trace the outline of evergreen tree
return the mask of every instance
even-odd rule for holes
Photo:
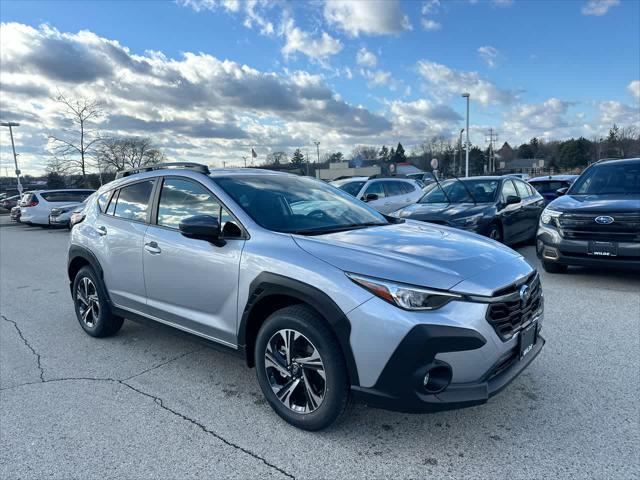
[[[389,161],[389,149],[384,145],[383,145],[379,152],[378,156],[381,161],[385,162]]]
[[[299,148],[295,150],[291,159],[291,163],[298,166],[301,165],[304,161],[304,156]]]

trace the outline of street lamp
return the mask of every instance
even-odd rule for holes
[[[463,93],[461,97],[466,98],[466,140],[465,173],[465,177],[469,177],[469,144],[470,146],[469,139],[469,109],[470,93]]]
[[[20,177],[20,171],[18,167],[17,158],[12,131],[12,127],[20,126],[20,124],[15,122],[0,122],[0,126],[4,126],[9,128],[10,134],[13,153],[14,158],[15,170],[17,181],[18,192],[21,198],[23,192]]]
[[[460,131],[459,138],[459,144],[458,142],[459,148],[459,165],[463,164],[462,163],[462,135],[465,130],[463,127]],[[455,162],[455,156],[454,159],[454,174],[456,173]]]
[[[312,142],[315,144],[317,151],[317,162],[319,165],[319,147],[320,143],[321,142],[317,141]]]

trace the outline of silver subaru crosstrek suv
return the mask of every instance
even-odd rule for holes
[[[256,367],[258,383],[271,407],[287,422],[307,430],[320,430],[336,420],[352,397],[372,406],[407,412],[430,412],[483,404],[521,373],[541,351],[545,341],[539,334],[543,317],[543,299],[539,276],[520,254],[494,241],[462,230],[385,216],[337,188],[311,178],[254,169],[212,170],[197,164],[169,164],[128,172],[101,188],[84,210],[84,220],[72,228],[67,271],[78,321],[88,334],[99,338],[117,333],[125,318],[136,320],[150,319],[186,331],[243,356],[249,367]]]

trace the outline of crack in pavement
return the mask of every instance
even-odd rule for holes
[[[29,385],[40,385],[44,383],[52,383],[68,381],[92,381],[117,383],[126,387],[138,394],[146,397],[152,399],[154,403],[164,410],[185,421],[186,421],[199,428],[204,432],[212,436],[226,445],[242,452],[250,456],[282,474],[288,478],[295,480],[295,476],[248,449],[226,439],[208,428],[203,424],[192,418],[166,405],[163,399],[140,389],[128,383],[124,380],[111,378],[77,377],[67,377],[43,380],[39,382],[31,382],[5,388],[0,390],[3,391],[17,388]]]
[[[183,353],[170,359],[144,370],[140,372],[125,378],[121,381],[127,381],[159,368],[194,353],[196,353],[205,349],[205,346],[197,349]]]
[[[2,319],[9,323],[11,323],[14,327],[22,341],[35,357],[36,357],[37,367],[40,373],[39,376],[41,382],[44,382],[44,370],[41,364],[41,357],[26,339],[18,325],[15,321],[9,319],[5,316],[1,315]]]
[[[161,398],[146,392],[126,382],[127,381],[170,363],[191,354],[204,349],[204,347],[194,350],[186,352],[140,372],[124,379],[88,377],[69,377],[46,379],[44,377],[44,370],[41,364],[41,357],[26,339],[21,330],[15,321],[9,319],[5,316],[1,315],[2,319],[13,325],[22,341],[36,358],[37,364],[40,374],[40,382],[29,382],[0,389],[2,391],[13,389],[29,385],[67,381],[88,381],[111,382],[120,384],[139,394],[152,399],[156,405],[176,416],[196,426],[206,433],[227,445],[244,453],[260,461],[270,468],[274,469],[289,478],[295,479],[295,477],[279,467],[271,463],[259,455],[245,448],[226,439],[220,435],[209,429],[203,424],[167,406]]]

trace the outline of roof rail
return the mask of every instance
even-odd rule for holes
[[[376,174],[368,177],[371,179],[391,178],[395,178],[408,179],[407,175],[403,174]]]
[[[202,173],[206,175],[211,174],[207,165],[190,162],[170,162],[168,163],[160,163],[151,165],[147,165],[136,168],[120,171],[116,173],[116,178],[123,178],[138,173],[168,168],[179,168],[188,169]]]

